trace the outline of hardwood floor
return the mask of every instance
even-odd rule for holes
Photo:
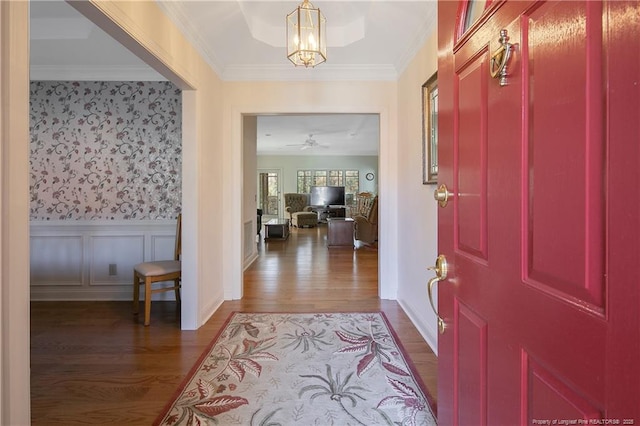
[[[437,389],[437,359],[396,302],[379,300],[377,296],[377,250],[369,248],[349,249],[326,247],[326,226],[308,229],[292,229],[288,240],[259,243],[260,258],[244,273],[244,296],[242,300],[225,302],[206,324],[197,331],[181,331],[179,327],[179,313],[175,302],[156,302],[152,304],[151,325],[144,328],[141,318],[132,316],[130,302],[31,302],[31,363],[32,425],[98,425],[109,424],[150,425],[232,311],[295,312],[383,311],[391,323],[435,401]]]

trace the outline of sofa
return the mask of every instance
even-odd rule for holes
[[[314,227],[318,224],[318,214],[312,211],[312,207],[308,205],[308,194],[290,193],[285,193],[284,196],[285,206],[285,210],[292,226],[300,228],[305,226]]]
[[[356,204],[355,209],[352,214],[354,221],[354,238],[359,241],[366,244],[373,244],[377,242],[378,238],[378,196],[367,192],[357,194],[356,199]]]

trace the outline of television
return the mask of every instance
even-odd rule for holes
[[[310,206],[320,206],[324,207],[333,206],[341,206],[345,205],[345,186],[312,186],[310,190]]]

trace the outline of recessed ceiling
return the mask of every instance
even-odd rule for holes
[[[286,33],[285,16],[296,8],[301,1],[191,1],[157,0],[159,4],[176,24],[199,49],[224,80],[328,80],[396,80],[411,59],[436,27],[437,4],[435,0],[400,1],[396,0],[367,0],[353,1],[317,0],[312,3],[321,10],[327,20],[327,62],[313,69],[294,68],[286,57],[285,38]]]
[[[285,17],[301,2],[297,1],[216,1],[198,0],[192,1],[158,0],[157,3],[199,51],[221,78],[226,81],[250,80],[396,80],[436,26],[437,4],[435,0],[400,1],[396,0],[360,0],[353,1],[315,0],[314,5],[320,8],[327,19],[328,58],[326,63],[312,69],[293,66],[286,57],[285,38]],[[49,75],[62,75],[76,72],[86,79],[91,79],[91,73],[118,79],[135,71],[146,75],[146,79],[163,78],[86,19],[63,0],[30,1],[31,18],[31,56],[33,77],[40,79]]]
[[[436,0],[400,1],[391,0],[379,1],[373,0],[351,1],[317,0],[313,2],[327,17],[328,58],[326,63],[310,69],[295,67],[286,59],[285,36],[285,16],[293,10],[301,1],[198,1],[156,0],[158,4],[199,51],[224,81],[245,80],[355,80],[396,81],[413,56],[436,29]],[[141,80],[145,81],[164,80],[162,76],[92,23],[63,0],[30,1],[31,21],[31,79],[36,80]],[[296,152],[314,155],[377,155],[379,136],[378,115],[356,114],[323,114],[291,116],[264,116],[259,119],[259,152],[293,156]],[[318,153],[313,149],[285,146],[303,143],[307,138],[331,145],[331,149],[321,148],[326,153]]]

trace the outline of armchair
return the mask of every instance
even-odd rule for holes
[[[312,227],[316,226],[318,221],[317,213],[313,212],[311,206],[308,206],[308,198],[307,194],[291,193],[284,193],[285,206],[285,210],[292,226],[299,227],[307,226]]]
[[[378,239],[378,224],[377,220],[378,216],[378,197],[370,193],[361,193],[357,195],[355,214],[353,215],[354,223],[354,238],[357,240],[367,244],[374,244]]]

